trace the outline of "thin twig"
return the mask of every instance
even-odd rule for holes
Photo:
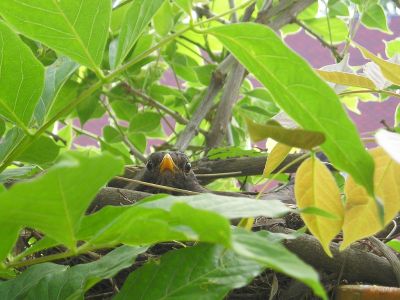
[[[343,59],[342,55],[338,52],[337,47],[332,45],[327,42],[320,36],[311,29],[305,24],[303,22],[296,18],[293,18],[293,23],[297,24],[312,36],[318,40],[323,46],[329,49],[337,61],[341,61]]]
[[[124,143],[129,149],[131,154],[136,158],[143,162],[147,162],[147,159],[130,141],[118,123],[118,121],[113,112],[112,109],[106,99],[101,99],[101,102],[103,106],[107,112],[109,116],[113,121],[116,128],[120,134]]]
[[[126,177],[115,176],[114,178],[125,181],[139,184],[147,186],[165,190],[169,191],[182,193],[190,195],[196,195],[200,194],[200,193],[182,189],[170,187],[162,185],[155,184],[146,182],[140,180],[132,179],[124,178]]]

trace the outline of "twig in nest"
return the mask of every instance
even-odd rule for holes
[[[151,183],[146,182],[139,180],[133,179],[129,179],[124,177],[116,176],[115,178],[126,181],[152,187],[169,191],[182,193],[190,195],[197,195],[202,193],[200,193],[182,189],[165,186]]]

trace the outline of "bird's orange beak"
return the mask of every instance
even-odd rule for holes
[[[168,154],[165,154],[161,162],[160,167],[160,171],[162,174],[165,170],[169,170],[174,173],[175,171],[176,166],[171,156],[167,153]]]

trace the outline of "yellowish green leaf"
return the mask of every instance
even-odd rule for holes
[[[357,44],[356,43],[357,48],[359,48],[362,53],[364,57],[369,59],[378,65],[381,70],[382,73],[386,79],[397,85],[400,85],[400,65],[398,64],[392,63],[381,58],[375,55],[369,51],[365,48]]]
[[[260,124],[256,123],[252,120],[246,118],[246,122],[249,134],[252,141],[257,142],[263,140],[267,138],[271,138],[281,143],[294,147],[306,149],[311,149],[325,142],[325,137],[323,133],[315,131],[301,129],[299,128],[293,129],[289,129],[282,127],[279,123],[275,121],[267,124]]]
[[[363,187],[355,183],[353,179],[349,177],[345,184],[346,202],[343,229],[344,239],[341,245],[341,249],[345,248],[355,241],[372,235],[381,230],[383,226],[380,220],[376,203],[374,199],[369,196]],[[400,164],[397,164],[381,147],[375,148],[370,151],[375,163],[374,184],[377,197],[382,201],[384,208],[384,224],[389,223],[395,216],[400,208]]]
[[[263,176],[267,177],[282,163],[289,153],[292,148],[292,147],[285,144],[279,143],[277,143],[268,156],[265,167],[263,172]]]
[[[344,72],[332,71],[316,70],[319,75],[324,79],[330,82],[343,85],[350,86],[360,87],[368,89],[375,89],[376,87],[372,80],[364,76]]]
[[[332,239],[340,232],[343,221],[344,208],[341,201],[340,192],[333,176],[325,165],[316,158],[312,157],[303,162],[296,173],[295,190],[295,195],[297,204],[300,209],[305,209],[309,207],[320,209],[332,215],[337,216],[337,219],[333,218],[329,218],[315,214],[301,213],[302,218],[311,232],[320,242],[325,252],[330,256],[332,256],[329,246]]]

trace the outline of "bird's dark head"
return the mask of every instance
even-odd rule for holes
[[[146,164],[146,168],[143,180],[147,182],[168,186],[176,188],[194,191],[199,191],[203,188],[199,184],[192,169],[191,163],[186,155],[182,152],[174,151],[176,152],[156,152],[151,154]],[[166,191],[158,191],[162,193]]]

